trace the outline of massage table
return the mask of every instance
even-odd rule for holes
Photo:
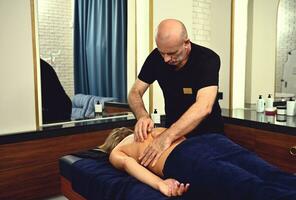
[[[59,162],[61,182],[61,190],[64,196],[71,200],[123,200],[161,200],[172,199],[181,200],[181,197],[177,197],[169,198],[163,195],[158,191],[128,175],[127,173],[116,169],[109,162],[108,155],[96,149],[77,153],[60,158]]]
[[[60,170],[62,182],[62,190],[64,195],[70,199],[81,200],[79,199],[98,200],[102,199],[111,200],[145,200],[186,199],[194,200],[198,198],[203,199],[227,200],[232,199],[258,200],[283,199],[292,200],[296,199],[296,179],[294,175],[282,171],[278,168],[260,158],[255,154],[245,149],[229,140],[221,134],[205,134],[198,137],[194,137],[186,140],[177,146],[167,159],[163,172],[168,177],[173,177],[182,182],[187,182],[191,184],[191,188],[182,197],[169,198],[163,195],[149,186],[140,182],[125,172],[115,169],[109,162],[108,155],[98,149],[95,149],[63,157],[60,160]],[[75,193],[71,192],[68,196],[68,189],[74,190]],[[69,195],[75,194],[75,199]]]

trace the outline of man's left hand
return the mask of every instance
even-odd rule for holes
[[[154,166],[163,152],[170,147],[171,143],[172,143],[165,133],[162,134],[155,138],[154,139],[148,147],[147,147],[139,158],[141,165],[145,166],[145,167],[149,165],[152,161],[152,167]]]

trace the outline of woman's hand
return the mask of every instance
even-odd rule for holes
[[[169,197],[174,196],[180,196],[184,193],[188,191],[189,186],[188,182],[187,184],[181,183],[174,179],[169,178],[164,180],[159,183],[159,188],[160,192],[161,192],[165,195]]]

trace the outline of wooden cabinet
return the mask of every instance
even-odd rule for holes
[[[104,112],[107,113],[118,113],[127,112],[131,112],[131,109],[130,109],[128,104],[127,103],[113,102],[105,102],[104,107]]]
[[[292,173],[296,173],[296,136],[280,133],[268,131],[242,126],[235,125],[231,124],[225,124],[225,132],[227,136],[235,142],[250,150],[254,152],[262,158],[267,161],[277,166],[283,170]]]
[[[33,199],[42,199],[46,197],[53,196],[60,194],[60,185],[58,161],[60,157],[75,152],[82,151],[94,148],[100,144],[102,144],[111,130],[102,130],[86,133],[48,138],[9,144],[0,145],[0,200],[16,200],[20,199],[24,200]]]

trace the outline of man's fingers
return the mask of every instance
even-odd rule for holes
[[[139,139],[142,143],[143,139],[142,135],[143,129],[143,123],[142,121],[139,125],[139,132],[138,133]]]
[[[155,157],[156,156],[156,152],[152,151],[149,156],[145,163],[144,164],[145,167],[148,166]]]
[[[152,150],[150,146],[148,146],[145,150],[141,158],[140,157],[141,163],[141,165],[145,165],[143,164],[146,163],[147,159],[149,158],[153,151]]]
[[[139,159],[142,163],[143,156],[144,157],[146,155],[149,150],[149,145],[140,156]]]
[[[147,137],[147,131],[145,131],[141,134],[143,134],[142,136],[143,138],[143,142]]]
[[[148,132],[151,132],[154,127],[154,124],[152,120],[151,120],[149,124],[148,125]]]
[[[135,126],[134,133],[134,137],[135,141],[139,141],[138,138],[138,131],[139,133],[138,122]]]
[[[136,134],[135,140],[138,142],[142,142],[147,138],[148,132],[152,131],[154,124],[152,120],[148,117],[142,117],[144,118],[140,118],[136,124],[135,129],[135,136]]]
[[[147,137],[147,127],[148,125],[146,121],[141,121],[139,131],[139,135],[142,143]]]
[[[145,136],[147,132],[147,128],[148,124],[144,121],[143,120],[142,127],[142,136],[143,140],[147,138]]]
[[[139,142],[143,141],[142,136],[142,121],[139,121],[136,125],[135,129],[136,141]]]
[[[163,152],[158,152],[155,157],[152,164],[152,166],[153,168],[159,159],[162,153]]]

